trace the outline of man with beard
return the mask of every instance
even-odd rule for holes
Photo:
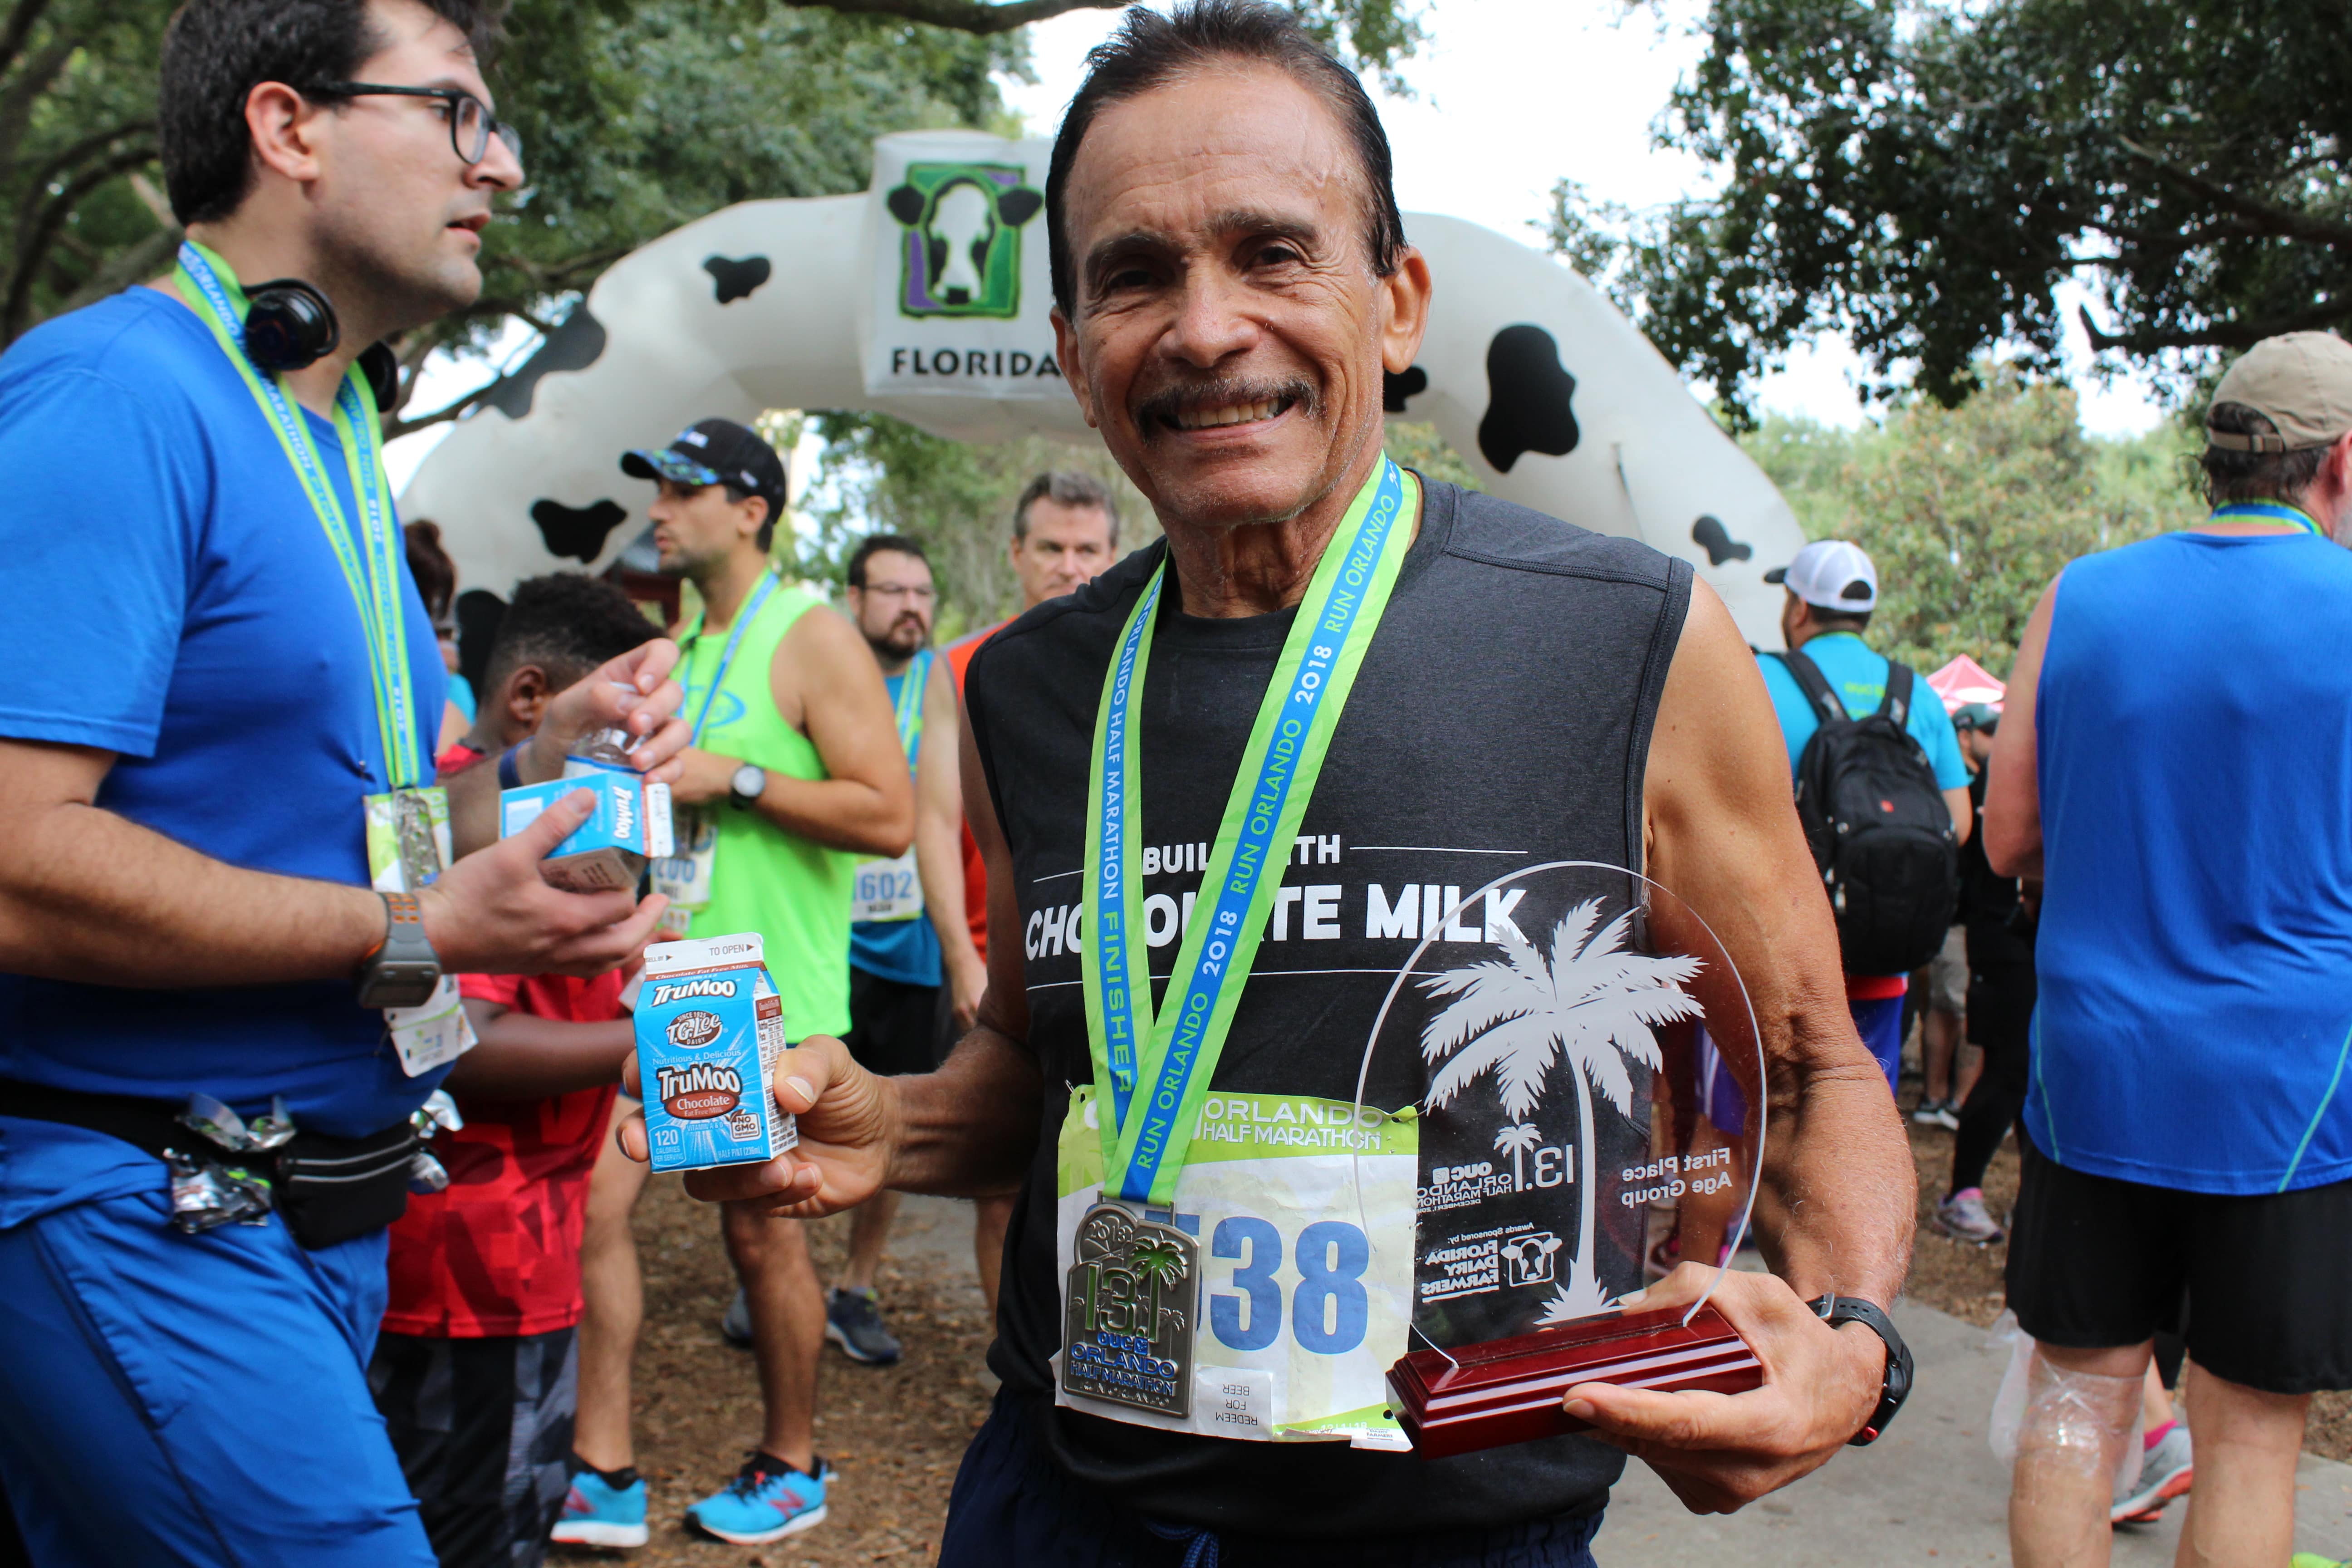
[[[937,590],[921,544],[898,535],[872,535],[859,543],[846,569],[848,612],[882,669],[916,792],[916,842],[906,854],[857,866],[852,893],[848,1049],[866,1069],[885,1076],[929,1072],[943,1058],[957,1032],[942,963],[944,952],[972,945],[964,917],[956,694],[947,661],[929,649]],[[856,1362],[893,1363],[902,1348],[882,1321],[875,1280],[900,1195],[885,1190],[856,1209],[844,1275],[826,1300],[826,1335]]]
[[[847,1030],[852,874],[862,860],[906,854],[914,833],[913,789],[879,670],[855,626],[804,588],[784,583],[772,567],[770,546],[787,496],[782,460],[758,433],[729,420],[703,419],[664,447],[625,453],[622,470],[660,486],[649,512],[661,566],[694,582],[705,609],[683,637],[684,709],[693,732],[672,797],[681,810],[677,857],[656,868],[656,880],[690,917],[689,937],[760,932],[791,1039]],[[824,1302],[802,1226],[740,1205],[728,1207],[724,1236],[745,1291],[729,1313],[735,1339],[751,1341],[758,1358],[766,1417],[761,1440],[731,1484],[688,1509],[689,1523],[736,1544],[769,1542],[822,1521],[828,1468],[813,1450],[816,1370],[824,1338]],[[628,1461],[583,1452],[600,1469]]]
[[[1844,1009],[1835,930],[1789,795],[1785,757],[1759,677],[1730,615],[1683,562],[1399,469],[1381,454],[1383,376],[1412,366],[1428,318],[1432,276],[1402,234],[1384,132],[1360,85],[1283,8],[1257,0],[1195,0],[1164,15],[1138,6],[1100,49],[1058,132],[1046,193],[1058,356],[1085,416],[1155,510],[1167,541],[1024,616],[982,648],[969,677],[965,801],[990,870],[990,980],[979,1024],[936,1074],[877,1079],[831,1041],[806,1040],[780,1065],[776,1098],[801,1117],[802,1146],[772,1164],[691,1175],[688,1190],[808,1215],[859,1203],[880,1187],[969,1194],[1020,1188],[991,1362],[1003,1386],[959,1475],[940,1551],[943,1564],[1243,1562],[1583,1565],[1610,1487],[1634,1454],[1697,1510],[1732,1510],[1875,1435],[1901,1400],[1901,1343],[1883,1317],[1908,1265],[1914,1178],[1897,1114]],[[1364,1042],[1412,942],[1383,923],[1369,877],[1475,885],[1509,863],[1641,866],[1712,928],[1750,992],[1767,1059],[1762,1204],[1774,1276],[1681,1268],[1643,1306],[1715,1301],[1764,1364],[1763,1385],[1734,1396],[1575,1384],[1562,1408],[1598,1431],[1437,1460],[1342,1442],[1244,1442],[1215,1423],[1238,1397],[1263,1436],[1333,1357],[1354,1388],[1373,1388],[1403,1341],[1367,1341],[1355,1306],[1413,1292],[1410,1213],[1325,1213],[1289,1239],[1261,1215],[1298,1210],[1269,1184],[1254,1216],[1235,1191],[1183,1242],[1184,1202],[1134,1176],[1147,1127],[1180,1183],[1231,1145],[1191,1136],[1200,1099],[1309,1107],[1285,1131],[1334,1131],[1328,1111],[1352,1116]],[[1198,1369],[1234,1353],[1276,1355],[1191,1402],[1147,1408],[1075,1387],[1073,1346],[1098,1384],[1173,1383],[1158,1342],[1195,1330],[1139,1280],[1199,1269]],[[1160,919],[1135,918],[1128,846],[1159,846]],[[1061,1172],[1117,1138],[1117,1177],[1065,1206]],[[1350,1154],[1302,1148],[1279,1163],[1320,1189],[1346,1193]],[[1100,1337],[1104,1300],[1138,1302],[1125,1347]],[[1176,932],[1184,890],[1199,900],[1171,965],[1145,948]],[[1612,1296],[1639,1285],[1635,1251],[1598,1284]],[[1330,1420],[1378,1436],[1379,1398]]]
[[[457,972],[596,975],[638,951],[660,901],[553,890],[537,863],[587,816],[581,791],[514,838],[497,841],[499,775],[551,781],[585,735],[624,722],[645,768],[677,751],[675,647],[657,638],[548,700],[536,735],[436,791],[431,759],[444,689],[433,626],[410,573],[380,452],[385,343],[476,300],[493,198],[520,185],[520,137],[495,119],[480,58],[493,7],[460,0],[190,0],[163,39],[158,111],[164,184],[187,236],[173,273],[45,323],[0,360],[0,447],[12,478],[0,519],[18,610],[8,625],[16,673],[0,714],[0,1481],[34,1560],[47,1564],[289,1563],[429,1568],[435,1557],[364,1379],[386,1298],[386,1226],[404,1207],[418,1146],[415,1117],[466,1043],[454,1000]],[[462,857],[441,867],[436,822]]]

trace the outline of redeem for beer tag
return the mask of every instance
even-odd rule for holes
[[[772,1092],[775,1065],[787,1041],[780,997],[763,965],[762,940],[756,932],[652,944],[646,949],[642,986],[634,1019],[651,1166],[654,1171],[688,1170],[769,1161],[798,1144],[795,1119],[776,1106]]]

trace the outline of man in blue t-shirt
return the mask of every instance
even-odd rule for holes
[[[929,652],[936,589],[923,546],[904,536],[878,534],[863,541],[846,568],[848,609],[884,672],[918,795],[915,842],[903,856],[859,865],[853,890],[849,1051],[867,1069],[885,1076],[928,1072],[938,1067],[970,1018],[955,1018],[945,963],[952,943],[969,957],[973,944],[965,921],[956,694],[948,664]],[[885,1363],[897,1360],[901,1347],[881,1321],[875,1279],[900,1195],[884,1191],[856,1209],[844,1275],[827,1298],[827,1335],[855,1361]]]
[[[384,1224],[405,1202],[419,1109],[465,1042],[439,1005],[455,971],[599,973],[641,948],[660,902],[556,891],[538,864],[587,815],[584,793],[498,842],[498,780],[552,780],[579,740],[614,723],[645,737],[639,766],[663,770],[685,742],[671,644],[655,642],[551,700],[539,737],[448,787],[453,862],[435,872],[431,752],[443,688],[433,626],[404,562],[362,350],[472,300],[492,196],[520,183],[516,144],[493,118],[476,58],[490,7],[460,0],[191,0],[164,39],[159,111],[165,184],[189,238],[174,274],[37,327],[0,357],[0,552],[10,561],[9,686],[0,695],[0,1485],[35,1560],[47,1564],[289,1563],[428,1568],[434,1560],[364,1378],[386,1294]],[[371,857],[368,824],[380,810],[391,850]]]
[[[2346,808],[2352,707],[2352,345],[2326,331],[2265,339],[2227,369],[2206,415],[2201,484],[2213,512],[2201,526],[2073,561],[2042,595],[2022,637],[1986,791],[1983,848],[1994,874],[2042,878],[2020,1192],[2010,1228],[2006,1297],[2040,1352],[2019,1440],[2011,1529],[2019,1562],[2059,1562],[2098,1531],[2158,1332],[2185,1327],[2195,1466],[2181,1560],[2284,1563],[2293,1550],[2297,1468],[2310,1394],[2352,1387],[2352,813]]]
[[[1843,541],[1817,541],[1802,548],[1788,566],[1766,574],[1787,589],[1781,622],[1786,646],[1813,660],[1851,716],[1859,719],[1875,711],[1885,695],[1889,660],[1868,648],[1862,637],[1879,597],[1875,567],[1861,547]],[[1906,727],[1924,751],[1960,841],[1965,841],[1975,821],[1968,793],[1971,775],[1943,704],[1928,696],[1911,704]],[[1847,974],[1849,1007],[1862,1037],[1885,1071],[1892,1092],[1899,1071],[1906,976]],[[1806,744],[1821,725],[1815,708],[1782,658],[1765,653],[1758,658],[1784,737],[1793,778]]]

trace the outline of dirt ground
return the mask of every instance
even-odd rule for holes
[[[725,1342],[717,1327],[735,1287],[711,1209],[687,1197],[677,1177],[654,1177],[634,1220],[646,1280],[646,1321],[637,1364],[639,1467],[649,1481],[652,1543],[628,1553],[555,1547],[551,1563],[624,1560],[637,1565],[762,1565],[766,1568],[845,1568],[850,1564],[931,1563],[958,1461],[994,1389],[982,1362],[987,1342],[984,1311],[971,1257],[970,1206],[940,1200],[909,1200],[892,1257],[879,1279],[887,1321],[907,1347],[901,1363],[887,1368],[861,1366],[828,1346],[822,1367],[816,1447],[839,1468],[824,1524],[763,1549],[731,1546],[688,1532],[679,1522],[684,1508],[726,1483],[758,1438],[761,1407],[752,1357]],[[820,1273],[830,1279],[844,1255],[847,1221],[844,1216],[812,1227]]]
[[[817,1448],[839,1468],[824,1525],[767,1548],[737,1548],[688,1533],[678,1521],[684,1507],[724,1484],[758,1436],[760,1406],[752,1358],[723,1342],[717,1326],[734,1287],[711,1211],[688,1198],[675,1177],[655,1179],[635,1217],[646,1277],[647,1319],[638,1367],[640,1467],[650,1480],[654,1537],[648,1548],[625,1553],[557,1548],[552,1562],[625,1558],[634,1564],[824,1568],[932,1562],[956,1466],[995,1385],[982,1363],[989,1332],[971,1259],[969,1207],[940,1200],[910,1200],[881,1284],[887,1320],[907,1345],[905,1359],[890,1369],[858,1366],[828,1347],[822,1370]],[[1978,1325],[1990,1325],[2002,1310],[2005,1247],[1961,1245],[1934,1232],[1928,1219],[1948,1179],[1953,1134],[1908,1121],[1919,1085],[1907,1078],[1900,1096],[1919,1179],[1919,1230],[1906,1293]],[[2323,1394],[2315,1399],[2306,1447],[2336,1460],[2352,1458],[2352,1395]],[[2013,1139],[1995,1156],[1984,1186],[1993,1213],[2004,1216],[2017,1194],[2018,1163]],[[830,1276],[845,1247],[845,1219],[812,1227],[820,1270]]]

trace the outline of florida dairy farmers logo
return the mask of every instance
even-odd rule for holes
[[[1043,195],[1023,184],[1026,171],[1022,165],[980,162],[918,162],[908,164],[904,181],[888,192],[885,205],[901,227],[898,246],[902,265],[898,311],[908,318],[975,318],[1011,321],[1020,315],[1022,229],[1043,207]]]

